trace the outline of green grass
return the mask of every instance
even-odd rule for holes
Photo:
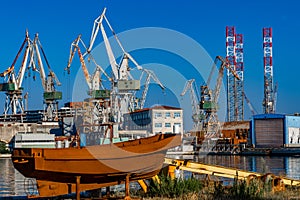
[[[287,186],[285,190],[283,191],[274,192],[272,189],[271,182],[263,182],[258,179],[252,180],[249,184],[245,181],[241,180],[234,180],[232,185],[228,186],[224,186],[219,182],[209,182],[192,178],[182,180],[180,179],[176,179],[172,180],[169,176],[160,176],[160,183],[152,181],[150,182],[149,191],[148,193],[140,194],[140,197],[144,199],[179,199],[195,199],[218,200],[224,200],[228,199],[233,200],[258,200],[279,199],[277,200],[286,199],[296,199],[300,197],[300,187],[295,187]]]
[[[151,180],[150,185],[149,192],[145,195],[148,197],[170,198],[175,198],[182,197],[187,194],[191,194],[197,193],[201,191],[203,187],[203,183],[198,180],[193,178],[185,179],[176,179],[172,180],[169,176],[160,176],[160,183]]]

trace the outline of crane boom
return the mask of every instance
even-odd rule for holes
[[[1,77],[5,77],[7,75],[12,73],[14,69],[16,63],[25,45],[25,44],[29,42],[29,39],[28,30],[26,30],[25,38],[15,58],[11,66],[6,70],[2,73],[0,75]]]
[[[244,92],[243,93],[243,94],[248,106],[249,106],[249,108],[252,114],[253,115],[257,114],[257,112],[252,105],[250,101]]]
[[[100,28],[104,42],[109,60],[114,77],[115,82],[116,81],[121,79],[126,81],[129,77],[127,76],[132,77],[129,72],[127,63],[127,59],[129,59],[137,68],[137,69],[141,70],[142,68],[132,56],[127,52],[125,50],[117,35],[113,29],[106,16],[105,17],[106,9],[105,7],[104,9],[100,16],[96,18],[94,22],[89,47],[87,48],[87,52],[84,53],[83,56],[90,53],[93,47],[96,38]],[[122,51],[123,52],[123,56],[119,66],[117,63],[110,44],[106,33],[103,24],[103,19],[104,19],[109,28]]]
[[[147,75],[145,83],[145,87],[142,94],[142,100],[141,98],[140,108],[143,109],[146,99],[147,94],[149,87],[149,85],[151,78],[159,85],[162,90],[166,89],[165,88],[165,87],[160,81],[153,71],[152,70],[144,69],[143,68],[143,73],[144,71]]]
[[[105,15],[106,9],[105,7],[102,13],[99,17],[95,19],[93,27],[91,36],[90,41],[89,47],[87,48],[87,52],[82,55],[84,56],[89,53],[90,53],[94,44],[96,38],[99,31],[99,27],[102,23],[104,15]]]
[[[221,61],[221,66],[220,66],[217,80],[217,84],[216,84],[213,97],[213,101],[216,103],[218,102],[219,94],[220,94],[220,90],[222,83],[224,71],[225,67],[226,68],[233,74],[236,79],[240,80],[239,76],[238,76],[234,70],[230,68],[229,64],[223,57],[219,56],[218,56],[215,58]]]
[[[74,57],[75,52],[77,51],[80,61],[81,65],[84,75],[86,82],[88,85],[89,89],[91,89],[91,79],[84,60],[83,55],[81,52],[79,45],[79,43],[81,39],[81,34],[79,34],[77,38],[72,42],[70,49],[70,54],[68,64],[66,68],[64,69],[68,71],[69,74],[70,70],[70,67]]]
[[[16,80],[17,88],[21,88],[25,72],[26,68],[26,66],[28,58],[29,53],[32,49],[31,44],[28,37],[28,40],[24,56],[23,55],[23,60],[18,74]]]
[[[37,33],[33,42],[33,47],[34,47],[37,58],[39,68],[39,72],[42,83],[42,86],[45,92],[46,89],[46,76],[43,64],[40,53],[38,46],[38,35]]]
[[[25,73],[27,69],[29,69],[33,61],[32,56],[32,42],[29,37],[28,32],[26,29],[26,33],[25,38],[11,66],[6,70],[4,72],[0,74],[0,76],[5,78],[7,82],[3,84],[1,84],[1,91],[3,91],[6,93],[6,97],[4,109],[4,115],[6,116],[11,109],[11,114],[19,114],[24,112],[23,102],[22,91],[22,84],[24,76]],[[24,49],[23,59],[22,57],[22,59],[20,68],[16,76],[15,67],[16,63],[21,54]],[[28,64],[28,59],[30,55],[30,60]]]
[[[47,67],[49,71],[50,76],[55,80],[56,85],[60,86],[61,84],[58,78],[54,72],[52,70],[49,63],[44,50],[39,39],[37,39],[37,41],[41,50],[43,56],[45,60]]]
[[[106,49],[110,63],[113,73],[115,81],[116,80],[120,79],[119,78],[118,68],[118,64],[117,64],[109,42],[108,38],[104,29],[103,25],[102,24],[100,25],[102,34]]]
[[[120,47],[123,52],[134,64],[137,68],[138,70],[142,70],[142,68],[129,53],[125,51],[125,50],[117,35],[113,29],[105,15],[104,14],[104,18],[108,25],[112,33]]]
[[[216,66],[217,62],[220,61],[221,63],[218,73],[218,75],[216,83],[215,88],[213,91],[206,85],[202,86],[201,99],[201,108],[205,110],[206,114],[206,122],[205,126],[206,128],[205,133],[205,137],[207,138],[218,137],[219,129],[219,122],[217,112],[218,106],[217,106],[219,98],[220,92],[221,87],[225,68],[226,68],[233,74],[235,78],[239,79],[238,75],[236,74],[234,70],[230,68],[228,62],[224,58],[220,56],[216,56],[213,66],[213,68],[209,76],[208,81],[209,83],[211,80],[211,76],[212,78],[213,71]]]
[[[192,117],[193,121],[194,131],[199,131],[200,129],[201,121],[200,117],[201,113],[199,105],[199,98],[196,94],[196,90],[195,92],[196,87],[194,86],[195,82],[195,79],[190,79],[189,81],[188,79],[183,90],[180,96],[184,96],[189,89],[190,91],[190,97],[192,105],[192,110],[193,114]]]

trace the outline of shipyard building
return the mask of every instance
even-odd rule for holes
[[[254,115],[251,121],[251,142],[254,147],[261,148],[267,148],[274,147],[272,148],[285,147],[300,147],[300,115],[298,114],[293,115],[273,114],[261,114],[259,115]]]
[[[183,134],[183,109],[169,106],[154,106],[154,107],[138,110],[124,115],[124,129],[123,133],[127,131],[130,132],[135,131],[143,133],[143,130],[145,134],[154,133],[152,134],[163,133],[172,133]]]

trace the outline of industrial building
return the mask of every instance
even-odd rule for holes
[[[158,133],[174,133],[183,134],[183,109],[179,108],[167,106],[154,106],[154,107],[142,109],[137,111],[126,114],[124,116],[125,131],[128,130],[145,130],[149,133],[157,134]]]
[[[254,147],[262,148],[279,147],[300,147],[300,116],[296,114],[294,115],[272,114],[262,114],[258,115],[254,115],[251,124],[251,142]]]

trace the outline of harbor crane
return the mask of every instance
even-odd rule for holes
[[[89,46],[86,53],[84,53],[84,55],[89,54],[91,51],[98,34],[100,28],[108,56],[112,70],[114,78],[114,81],[123,80],[128,80],[128,77],[131,78],[133,77],[130,74],[130,69],[128,66],[128,60],[129,60],[136,66],[138,70],[141,70],[142,68],[128,52],[126,52],[116,33],[113,29],[105,14],[106,13],[106,9],[105,7],[102,13],[99,17],[95,19],[93,27]],[[103,20],[104,20],[111,31],[113,35],[113,36],[117,42],[123,53],[123,55],[121,58],[120,64],[117,64],[116,60],[103,25]]]
[[[106,100],[110,99],[110,90],[106,90],[102,84],[101,75],[101,71],[111,82],[111,79],[103,69],[100,65],[98,65],[92,55],[93,54],[89,54],[90,61],[92,60],[96,67],[94,74],[90,75],[85,62],[84,56],[81,51],[80,44],[87,51],[87,47],[81,38],[81,33],[71,44],[69,57],[68,64],[65,70],[67,70],[68,74],[70,73],[70,69],[76,50],[81,64],[81,68],[83,72],[86,82],[88,86],[88,95],[90,96],[89,100],[94,105],[90,109],[88,113],[90,113],[89,116],[84,118],[85,123],[95,124],[95,123],[108,121],[108,112],[103,103]],[[93,115],[90,114],[93,113]]]
[[[217,113],[218,109],[218,106],[217,106],[219,98],[221,86],[222,84],[223,76],[225,68],[229,70],[229,72],[233,74],[236,79],[240,79],[236,73],[233,69],[231,69],[227,61],[227,60],[220,56],[216,56],[213,66],[206,85],[201,86],[201,96],[200,109],[204,110],[206,114],[206,121],[204,124],[204,138],[208,139],[211,138],[218,138],[219,136],[219,122]],[[217,66],[218,62],[221,62],[220,67],[218,73],[217,81],[214,90],[211,90],[208,86],[212,78],[213,72]]]
[[[84,55],[90,53],[94,44],[96,38],[100,30],[102,35],[108,57],[112,71],[113,75],[113,85],[111,97],[112,114],[117,122],[119,122],[121,129],[123,118],[123,114],[133,111],[136,107],[136,102],[135,91],[140,90],[140,80],[134,79],[130,73],[131,69],[129,66],[129,60],[133,63],[137,69],[143,71],[150,77],[146,79],[145,91],[143,94],[145,98],[147,93],[148,87],[148,79],[152,77],[155,80],[156,79],[154,73],[150,71],[144,70],[130,54],[126,51],[118,37],[116,33],[113,29],[105,14],[106,12],[106,7],[100,16],[94,21],[94,25],[92,31],[89,47],[88,46],[87,51]],[[103,22],[107,22],[106,23],[123,54],[120,59],[119,65],[117,62],[112,49],[104,27]],[[141,103],[144,105],[144,98]],[[161,86],[163,84],[158,84]]]
[[[1,72],[0,77],[4,77],[4,79],[5,83],[1,84],[0,85],[0,91],[1,91],[5,92],[6,96],[5,104],[4,109],[4,115],[6,118],[6,115],[11,114],[15,115],[16,114],[23,114],[24,112],[24,107],[22,94],[23,90],[22,84],[26,70],[32,63],[32,58],[33,54],[32,49],[32,42],[29,37],[28,31],[26,30],[25,38],[12,64],[9,68],[2,73]],[[15,66],[22,52],[23,51],[24,51],[23,58],[18,73],[16,74]]]
[[[140,84],[139,80],[134,80],[130,73],[130,69],[128,65],[129,59],[140,69],[142,69],[133,58],[130,54],[125,51],[120,41],[111,26],[105,15],[106,9],[105,7],[103,11],[99,17],[95,19],[93,27],[89,46],[85,54],[90,54],[94,44],[96,38],[100,30],[101,31],[106,50],[109,60],[113,75],[112,79],[111,102],[112,114],[114,121],[119,123],[120,128],[122,128],[123,114],[129,112],[134,109],[134,102],[133,91],[140,90]],[[103,24],[103,20],[106,22],[118,44],[123,52],[123,56],[121,58],[120,63],[118,65],[114,55],[106,33]],[[132,79],[129,81],[130,77]]]
[[[81,33],[72,43],[70,49],[70,53],[67,67],[65,69],[68,73],[69,74],[70,73],[70,69],[74,56],[76,52],[77,51],[79,59],[81,64],[81,68],[83,72],[86,82],[88,86],[88,94],[93,98],[98,99],[105,98],[109,98],[109,93],[107,97],[107,93],[110,91],[104,90],[100,90],[100,88],[104,89],[103,85],[101,83],[101,79],[100,75],[101,71],[110,81],[111,79],[103,69],[100,65],[97,64],[95,60],[90,53],[90,55],[89,55],[91,59],[96,66],[96,68],[93,74],[91,75],[90,75],[85,62],[84,57],[79,46],[79,42],[86,49],[86,44],[82,41],[81,37]]]
[[[191,80],[187,80],[184,88],[180,96],[184,96],[188,90],[189,92],[190,90],[190,97],[192,105],[192,111],[193,127],[193,131],[200,131],[202,128],[202,116],[204,115],[203,110],[200,109],[199,100],[199,96],[196,94],[200,94],[197,91],[197,87],[195,84],[195,79],[189,79]]]
[[[60,86],[61,84],[59,80],[54,72],[51,68],[47,58],[44,50],[39,39],[39,37],[37,33],[33,41],[33,47],[34,57],[36,61],[32,63],[33,72],[34,71],[40,72],[39,73],[44,93],[43,94],[45,109],[44,107],[45,114],[44,116],[46,121],[57,121],[58,119],[58,113],[57,115],[58,107],[58,100],[62,100],[62,92],[56,91],[55,86],[55,85]],[[47,68],[49,72],[47,76],[46,75],[45,69],[44,67],[43,60],[45,61]]]

